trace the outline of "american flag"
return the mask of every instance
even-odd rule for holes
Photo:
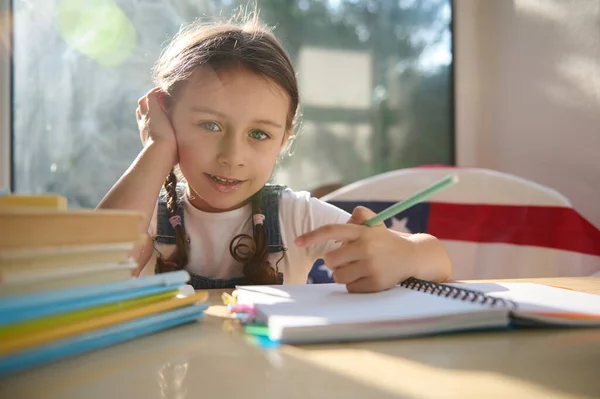
[[[454,194],[442,195],[434,201],[418,204],[392,218],[385,221],[386,226],[393,230],[411,233],[428,233],[434,235],[444,243],[453,263],[452,279],[484,279],[600,275],[600,231],[570,206],[541,204],[534,200],[524,204],[512,203],[479,203],[476,198],[481,195],[473,192],[473,201],[460,202],[453,198]],[[327,201],[351,213],[356,206],[362,205],[378,213],[396,201],[384,200],[374,200],[373,190],[369,190],[369,199],[359,200],[361,194],[349,192],[331,198]],[[321,259],[313,267],[309,275],[309,283],[320,283],[331,282],[331,273]],[[474,170],[462,170],[463,175]],[[467,183],[462,189],[469,189],[468,178]],[[444,168],[446,174],[449,168]]]

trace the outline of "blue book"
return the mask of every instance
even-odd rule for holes
[[[168,291],[176,289],[184,285],[189,279],[189,273],[183,270],[175,272],[161,274],[110,283],[59,290],[26,295],[6,297],[0,300],[0,326],[47,316],[136,298]]]
[[[208,307],[208,303],[199,303],[193,305],[137,319],[107,328],[94,331],[21,352],[0,358],[0,376],[15,373],[32,367],[42,365],[60,359],[77,355],[123,342],[142,336],[147,335],[179,325],[197,320],[203,317],[204,310]]]

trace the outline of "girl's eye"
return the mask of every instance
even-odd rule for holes
[[[258,130],[254,130],[250,132],[249,136],[254,139],[259,140],[265,140],[271,137],[266,133],[262,131]]]
[[[204,122],[199,124],[199,126],[209,131],[217,132],[221,131],[221,130],[218,124],[213,122]]]

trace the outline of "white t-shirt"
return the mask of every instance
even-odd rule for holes
[[[308,274],[314,262],[328,252],[340,246],[333,241],[306,248],[299,248],[293,243],[296,237],[328,224],[345,224],[350,216],[347,212],[316,198],[311,198],[309,192],[296,192],[290,189],[286,189],[281,192],[279,217],[283,246],[288,249],[284,252],[269,254],[269,261],[273,266],[277,263],[278,271],[283,273],[285,284],[306,284]],[[211,213],[200,211],[191,205],[186,196],[183,204],[185,229],[190,241],[189,261],[186,270],[199,275],[212,278],[226,279],[243,276],[242,265],[233,259],[229,250],[231,240],[239,234],[252,234],[252,220],[251,204],[235,210],[221,213]],[[165,257],[169,257],[176,245],[155,242],[155,248]],[[156,251],[142,272],[142,274],[153,274],[156,257]],[[156,234],[156,208],[149,229],[149,235],[154,238]]]

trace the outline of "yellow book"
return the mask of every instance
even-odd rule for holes
[[[32,249],[34,248],[24,248],[13,250],[0,250],[0,273],[28,269],[39,269],[44,268],[51,269],[59,267],[78,267],[88,265],[103,263],[109,263],[126,262],[130,258],[129,254],[135,245],[135,242],[125,243],[70,246],[60,246]],[[139,240],[143,239],[142,235]]]
[[[168,292],[172,295],[165,299],[166,293],[158,294],[164,296],[158,300],[154,297],[150,304],[148,297],[127,301],[118,304],[106,305],[85,310],[45,318],[39,321],[26,322],[16,326],[5,327],[0,339],[0,356],[81,334],[118,324],[138,318],[186,306],[196,303],[205,302],[208,298],[208,293],[204,291],[197,291],[189,295],[181,293],[177,289],[176,292]],[[109,306],[113,308],[108,311]],[[83,314],[87,311],[87,315]],[[15,327],[14,331],[11,327]]]
[[[10,207],[0,207],[0,251],[27,251],[68,246],[78,246],[125,243],[136,243],[143,239],[140,229],[144,218],[143,213],[135,211],[117,210],[95,210],[83,209],[59,211],[38,208]]]
[[[26,208],[30,207],[37,208],[45,208],[59,211],[63,211],[67,209],[67,200],[64,196],[52,194],[29,195],[15,194],[9,194],[4,196],[0,196],[0,208],[17,207],[21,207]]]

